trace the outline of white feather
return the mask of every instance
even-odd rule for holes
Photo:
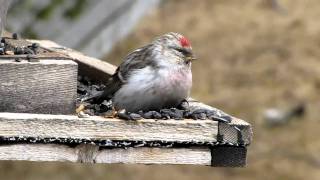
[[[184,66],[162,66],[156,70],[149,66],[145,67],[145,68],[138,70],[131,75],[126,84],[121,87],[116,93],[113,99],[115,107],[119,109],[125,108],[128,111],[132,112],[140,110],[144,110],[159,109],[167,107],[172,107],[177,105],[184,99],[188,97],[192,84],[192,78],[191,69]]]

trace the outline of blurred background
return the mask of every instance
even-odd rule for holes
[[[98,0],[15,0],[9,12],[7,27],[9,31],[21,33],[24,38],[49,39],[112,63],[118,65],[129,52],[149,42],[156,37],[170,31],[180,32],[189,38],[199,60],[193,64],[193,83],[192,96],[197,99],[251,123],[254,129],[253,143],[248,150],[248,166],[244,168],[216,168],[196,166],[96,165],[88,165],[64,163],[0,162],[1,179],[61,179],[140,179],[173,179],[177,180],[202,179],[320,179],[320,141],[318,136],[320,128],[319,119],[320,59],[320,1],[314,0],[301,1],[297,0],[176,0],[138,0],[134,1]]]

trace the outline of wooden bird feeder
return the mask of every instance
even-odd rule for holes
[[[27,57],[23,55],[0,55],[0,160],[51,161],[63,161],[89,163],[171,164],[187,164],[230,167],[241,167],[246,165],[247,146],[251,143],[252,135],[251,125],[240,119],[233,117],[231,123],[225,123],[209,120],[162,120],[146,119],[131,121],[93,116],[85,118],[79,118],[75,113],[75,105],[77,93],[77,74],[85,75],[96,81],[106,81],[110,75],[114,73],[116,67],[110,64],[61,46],[51,41],[26,40],[12,41],[8,43],[17,43],[27,46],[33,43],[39,43],[42,51],[35,57]],[[190,106],[197,108],[215,109],[190,98]]]

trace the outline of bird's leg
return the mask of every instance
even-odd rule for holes
[[[84,104],[80,104],[76,109],[76,113],[78,114],[85,109],[85,105]]]
[[[79,118],[86,118],[90,116],[84,112],[85,108],[85,105],[84,104],[80,104],[76,109],[76,113]]]
[[[118,112],[114,107],[113,105],[112,108],[112,109],[108,111],[105,113],[104,113],[103,117],[108,118],[113,118],[117,117],[118,113]]]

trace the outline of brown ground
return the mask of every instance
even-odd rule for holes
[[[317,118],[319,104],[320,74],[320,25],[319,21],[320,13],[320,2],[316,0],[301,1],[295,0],[281,0],[282,9],[273,9],[261,0],[204,0],[200,1],[190,0],[168,0],[162,3],[159,10],[155,11],[145,18],[128,39],[124,41],[106,58],[115,64],[119,64],[120,58],[125,56],[129,51],[141,46],[156,36],[171,31],[180,32],[189,38],[200,61],[193,63],[194,85],[192,95],[198,99],[252,123],[254,127],[254,140],[249,149],[248,162],[248,167],[243,169],[216,168],[196,166],[155,166],[133,165],[83,165],[59,163],[24,163],[2,162],[0,166],[1,179],[21,177],[34,180],[45,179],[137,179],[220,179],[224,178],[241,179],[320,179],[320,141],[317,136],[320,126]],[[268,128],[264,126],[261,114],[266,107],[275,107],[286,108],[299,102],[305,102],[307,106],[307,116],[297,119],[282,127]]]

